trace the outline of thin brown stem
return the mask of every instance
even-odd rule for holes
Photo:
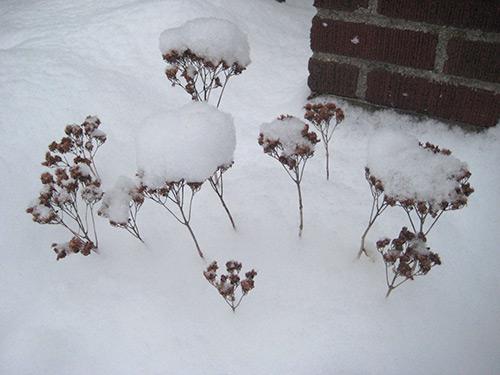
[[[379,206],[379,201],[380,195],[373,193],[373,200],[372,205],[369,222],[367,227],[361,238],[361,245],[357,255],[358,260],[363,252],[368,256],[367,252],[365,248],[365,243],[366,237],[371,229],[377,218],[384,212],[388,205],[385,201]]]
[[[303,226],[303,209],[302,194],[301,189],[300,182],[296,181],[296,185],[298,190],[299,204],[299,213],[300,217],[299,232],[299,238],[303,237],[302,236]]]
[[[236,228],[234,220],[224,200],[223,195],[223,179],[222,172],[220,172],[220,174],[217,179],[214,174],[214,176],[210,177],[209,181],[212,188],[219,198],[224,209],[225,210],[228,217],[234,230],[236,230]]]

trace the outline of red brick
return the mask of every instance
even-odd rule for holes
[[[365,24],[340,21],[315,17],[313,21],[311,33],[311,47],[313,51],[342,55],[412,67],[430,70],[434,69],[435,54],[438,38],[435,34],[414,31],[394,29]]]
[[[500,43],[490,43],[474,41],[467,41],[457,38],[452,38],[448,44],[447,51],[448,59],[444,67],[444,72],[448,74],[470,78],[496,83],[500,83]]]
[[[432,82],[424,78],[408,77],[402,75],[381,70],[375,70],[368,74],[367,82],[366,101],[373,103],[408,110],[479,126],[488,127],[495,126],[500,118],[500,95],[490,91],[449,84]]]
[[[353,11],[359,8],[367,8],[369,4],[369,0],[315,0],[313,5],[317,8],[330,9],[340,11]]]
[[[491,32],[500,32],[500,2],[497,0],[400,0],[378,0],[378,13],[389,17],[440,25],[452,26],[461,28],[476,29]]]
[[[313,92],[323,94],[332,94],[354,98],[356,97],[356,92],[359,68],[351,65],[325,61],[311,58],[309,62],[309,70],[310,74],[308,80],[308,85]]]

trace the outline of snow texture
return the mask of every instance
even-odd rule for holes
[[[368,158],[367,165],[372,175],[381,181],[386,195],[399,200],[412,199],[418,201],[439,203],[444,201],[451,202],[456,199],[455,189],[461,187],[456,180],[456,176],[463,176],[465,170],[468,170],[468,165],[452,155],[444,155],[419,146],[419,140],[412,136],[396,132],[382,132],[371,140],[368,150]]]
[[[187,22],[179,27],[165,30],[161,33],[160,38],[159,47],[163,56],[172,51],[176,51],[180,53],[189,50],[198,56],[202,57],[210,61],[216,65],[222,61],[229,65],[237,63],[241,66],[245,67],[250,64],[250,49],[247,36],[233,23],[229,21],[215,18],[199,18]]]
[[[422,255],[429,255],[430,251],[425,241],[419,238],[416,238],[410,241],[409,242],[409,247],[412,247],[413,251],[417,254]]]
[[[107,218],[112,222],[120,224],[124,224],[128,223],[130,212],[130,204],[137,190],[137,185],[135,181],[125,176],[120,176],[113,187],[111,189],[107,190],[103,198],[99,213],[103,216]]]
[[[391,110],[368,111],[334,97],[320,98],[340,105],[346,116],[330,145],[332,168],[330,181],[324,180],[324,147],[317,147],[315,157],[308,162],[302,187],[308,224],[301,240],[297,237],[296,194],[287,177],[257,143],[260,125],[285,112],[302,119],[310,92],[307,86],[311,22],[316,12],[312,0],[229,0],[125,0],[37,1],[1,0],[0,5],[0,146],[1,236],[0,289],[0,375],[90,375],[205,375],[216,374],[261,375],[352,375],[500,374],[500,279],[497,272],[500,261],[500,126],[474,134],[436,120],[399,114]],[[233,116],[237,139],[234,166],[224,174],[224,196],[239,230],[234,232],[215,193],[205,185],[196,196],[192,223],[207,262],[199,258],[188,233],[156,204],[145,201],[137,218],[146,246],[123,230],[111,226],[106,218],[96,216],[100,254],[70,256],[57,262],[51,244],[68,242],[72,235],[59,225],[38,225],[24,211],[29,201],[39,195],[41,167],[48,144],[59,140],[65,125],[97,113],[108,138],[95,158],[105,192],[122,174],[131,178],[137,173],[135,139],[141,135],[144,117],[169,109],[182,118],[181,108],[189,100],[184,93],[171,87],[164,74],[164,61],[159,57],[158,38],[161,31],[200,17],[214,17],[234,22],[248,35],[253,63],[227,88],[220,108]],[[356,256],[373,200],[364,175],[369,141],[383,130],[399,131],[447,149],[470,166],[472,193],[465,208],[444,214],[428,237],[429,246],[440,255],[443,264],[424,277],[405,283],[386,300],[385,266],[378,252],[376,262]],[[234,314],[202,274],[213,259],[222,264],[231,259],[239,260],[245,269],[258,269],[254,288]],[[372,228],[366,246],[382,238],[396,238],[407,218],[402,210],[389,208]],[[152,147],[161,142],[155,136],[149,139]]]
[[[278,118],[268,123],[263,123],[260,128],[260,131],[263,136],[264,142],[267,138],[271,141],[279,141],[283,148],[283,154],[286,156],[291,156],[295,154],[297,149],[307,147],[312,151],[314,151],[315,144],[302,136],[302,132],[307,124],[295,117],[286,117],[282,119]]]
[[[236,145],[236,140],[233,117],[204,102],[193,101],[178,110],[166,112],[161,112],[151,116],[144,121],[137,137],[137,167],[143,183],[150,188],[161,188],[165,182],[177,182],[181,180],[196,183],[205,181],[213,175],[219,167],[229,166],[233,161],[233,156]]]

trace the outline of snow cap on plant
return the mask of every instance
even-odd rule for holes
[[[160,35],[159,46],[162,55],[168,62],[168,56],[175,57],[174,54],[181,55],[187,52],[202,58],[216,65],[222,62],[228,66],[236,64],[243,69],[250,64],[250,49],[247,36],[240,30],[238,26],[231,22],[226,20],[215,18],[199,18],[188,21],[179,27],[164,30]]]
[[[138,193],[138,185],[131,179],[124,176],[120,176],[113,187],[106,192],[102,201],[101,207],[99,209],[98,214],[108,219],[112,225],[125,225],[129,222],[130,206],[131,203],[136,201],[141,204],[143,203],[145,197]]]
[[[319,141],[315,132],[309,132],[309,126],[299,119],[289,115],[283,115],[269,123],[263,123],[260,128],[260,133],[258,141],[263,148],[265,153],[276,153],[280,162],[287,165],[292,169],[296,164],[296,159],[301,156],[308,157],[314,155],[315,145]]]
[[[386,199],[412,206],[424,208],[421,204],[426,204],[427,208],[432,214],[442,209],[457,209],[463,207],[467,202],[467,198],[473,191],[467,181],[471,174],[466,163],[451,155],[451,151],[437,147],[429,143],[423,145],[414,137],[393,132],[376,135],[369,144],[367,168],[367,178],[376,181],[379,189],[383,189]]]
[[[232,164],[236,141],[233,117],[204,102],[191,102],[176,111],[156,113],[145,120],[136,139],[137,162],[141,183],[150,188],[158,189],[164,187],[166,182],[177,182],[183,180],[187,183],[202,183],[212,176],[219,167],[226,167]]]

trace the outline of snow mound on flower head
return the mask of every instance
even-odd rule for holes
[[[417,201],[434,202],[439,203],[443,201],[449,202],[454,200],[456,196],[455,189],[460,186],[456,180],[456,176],[463,176],[468,169],[468,165],[453,156],[433,153],[432,151],[419,146],[419,142],[415,137],[393,132],[384,132],[372,138],[368,148],[368,161],[367,165],[370,170],[370,174],[381,181],[386,195],[400,200],[411,199]]]
[[[190,51],[199,56],[209,60],[216,65],[223,60],[229,65],[237,63],[241,66],[245,67],[250,64],[250,49],[247,35],[240,30],[238,26],[229,21],[215,18],[199,18],[187,22],[179,27],[165,30],[160,35],[159,47],[163,56],[174,50],[181,53],[189,49]]]
[[[315,144],[302,136],[302,132],[306,124],[296,117],[286,117],[284,119],[279,118],[269,123],[263,123],[260,128],[260,132],[263,136],[263,140],[267,143],[267,140],[280,142],[283,148],[283,154],[287,156],[291,156],[296,153],[297,148],[309,147],[313,152],[314,150]]]
[[[161,188],[165,182],[176,182],[182,180],[189,182],[203,182],[213,175],[218,167],[230,165],[233,161],[233,156],[236,144],[235,130],[232,116],[223,112],[204,102],[192,102],[176,111],[158,113],[146,119],[136,140],[137,156],[137,165],[144,184],[152,188]]]
[[[130,213],[129,205],[137,191],[137,185],[135,181],[125,176],[120,176],[113,187],[105,193],[101,206],[99,210],[99,214],[107,218],[112,222],[122,224],[126,224],[128,221]]]

